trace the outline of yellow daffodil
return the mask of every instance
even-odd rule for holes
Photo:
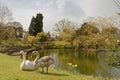
[[[75,64],[75,67],[77,67],[77,64]]]
[[[69,65],[70,65],[70,63],[66,63]]]
[[[69,63],[70,67],[72,64],[73,63]]]
[[[75,67],[75,65],[72,65],[72,67]]]

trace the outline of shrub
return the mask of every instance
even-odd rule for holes
[[[35,39],[37,41],[43,42],[47,41],[47,34],[43,33],[45,32],[41,32],[39,33],[38,33]]]
[[[27,41],[32,44],[33,44],[35,40],[35,36],[28,36]]]

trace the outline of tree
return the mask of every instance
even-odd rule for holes
[[[30,45],[33,45],[35,41],[35,36],[28,36],[27,39],[28,42],[32,44]]]
[[[6,41],[6,39],[17,40],[22,38],[23,36],[23,29],[21,23],[14,21],[16,22],[8,22],[8,23],[4,25],[0,25],[0,37],[1,39],[5,39]]]
[[[91,24],[87,22],[86,22],[83,24],[82,25],[77,31],[76,29],[76,34],[78,35],[82,34],[80,35],[87,35],[85,36],[90,35],[94,33],[95,35],[95,33],[99,33],[100,32],[98,28],[94,25]]]
[[[115,5],[119,10],[120,8],[120,1],[118,0],[113,0],[115,4]],[[120,13],[117,14],[120,15]]]
[[[22,24],[19,22],[13,21],[15,22],[8,22],[7,25],[9,26],[13,26],[17,28],[22,27]]]
[[[38,33],[36,37],[36,41],[38,41],[42,42],[47,41],[47,34],[43,33],[45,32],[42,32]]]
[[[43,31],[43,21],[42,23],[43,19],[43,15],[40,13],[38,13],[35,18],[33,15],[30,26],[29,27],[29,34],[33,36],[34,36],[38,35],[36,34]]]
[[[88,22],[94,25],[98,28],[99,28],[100,32],[101,31],[105,28],[107,28],[111,26],[117,25],[118,20],[116,16],[108,16],[104,17],[89,17],[84,21],[87,22]]]
[[[94,45],[95,47],[98,40],[98,35],[100,32],[98,28],[93,24],[88,22],[84,22],[86,23],[83,23],[81,27],[76,30],[76,35],[73,42],[74,46],[76,46],[78,48],[86,48],[86,49],[91,47],[92,45],[92,49],[94,47],[95,49]]]
[[[70,27],[73,29],[75,26],[72,22],[67,20],[68,19],[64,19],[62,20],[61,20],[55,24],[55,26],[54,31],[58,34],[63,31],[65,27],[69,26]]]
[[[66,27],[65,25],[63,31],[59,33],[59,39],[60,41],[64,41],[67,42],[72,43],[72,41],[75,29],[74,30],[73,26],[67,25]]]
[[[115,34],[119,34],[120,30],[116,27],[113,26],[106,28],[102,30],[102,33]]]
[[[74,30],[75,32],[75,27],[76,27],[73,23],[67,20],[63,19],[64,20],[60,20],[57,24],[56,22],[54,30],[56,31],[58,38],[57,36],[57,41],[55,43],[56,45],[65,46],[63,47],[71,46],[73,43],[73,38],[75,33]]]
[[[14,27],[15,31],[16,37],[18,37],[22,38],[23,31],[23,27],[21,23],[19,22],[13,21],[15,22],[9,22],[8,21],[7,26],[11,26]]]
[[[34,31],[35,27],[35,17],[33,16],[31,20],[31,22],[29,28],[29,34],[31,35],[35,35],[35,29]]]
[[[102,30],[101,35],[101,36],[103,39],[105,47],[111,49],[111,50],[115,50],[117,45],[117,40],[119,40],[120,30],[116,27],[112,26],[107,28],[106,28]]]
[[[13,26],[9,26],[3,25],[1,26],[0,27],[0,38],[3,40],[9,40],[7,39],[11,40],[9,39],[13,40],[17,40],[16,33],[15,32],[15,28]]]
[[[4,6],[0,6],[0,24],[4,24],[10,21],[11,19],[12,21],[12,14],[10,10],[9,11],[8,7]]]
[[[120,10],[120,1],[118,0],[113,0],[115,4],[115,6],[117,6]]]

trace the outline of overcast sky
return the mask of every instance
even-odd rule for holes
[[[119,12],[119,9],[114,5],[113,0],[0,0],[0,4],[1,3],[7,6],[13,14],[14,21],[16,21],[20,22],[23,26],[24,29],[27,30],[29,26],[32,16],[36,16],[37,13],[42,13],[44,17],[43,21],[44,23],[44,27],[43,27],[45,32],[50,31],[52,31],[55,23],[63,19],[67,19],[71,21],[75,22],[79,24],[81,20],[82,19],[88,16],[109,16],[114,15]]]

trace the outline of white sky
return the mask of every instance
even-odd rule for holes
[[[109,16],[114,15],[119,12],[119,9],[114,5],[113,0],[0,0],[0,4],[1,3],[5,5],[10,9],[13,14],[14,21],[16,21],[20,22],[23,26],[24,29],[27,30],[29,26],[32,16],[36,16],[37,13],[42,13],[44,17],[43,22],[44,22],[44,26],[43,27],[45,32],[49,31],[53,31],[54,24],[59,21],[63,19],[67,19],[71,21],[75,22],[79,24],[82,18],[84,18],[88,16]]]

